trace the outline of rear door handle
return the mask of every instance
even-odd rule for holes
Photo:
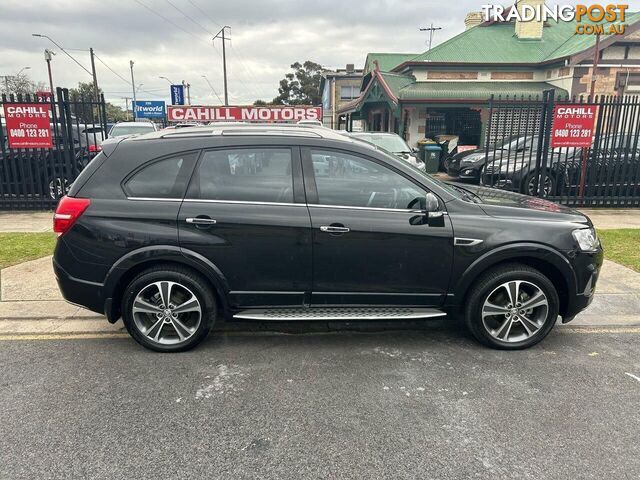
[[[212,219],[208,217],[190,217],[185,219],[186,223],[190,224],[199,225],[213,225],[217,223],[215,219]]]
[[[333,233],[346,233],[350,231],[351,230],[347,227],[341,226],[333,226],[329,225],[331,226],[321,226],[320,229],[322,232]]]

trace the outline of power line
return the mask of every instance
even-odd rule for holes
[[[203,26],[188,15],[180,9],[169,0],[165,1],[186,18],[196,25],[208,34],[212,36],[214,35],[214,34]]]
[[[167,22],[180,30],[185,33],[192,36],[198,40],[203,42],[208,45],[208,43],[193,33],[181,27],[175,23],[171,20],[154,10],[143,3],[139,0],[133,0],[137,3],[155,15],[161,18]]]
[[[202,9],[191,0],[187,1],[195,8],[205,17],[210,21],[222,29],[222,25],[217,22],[212,18]]]
[[[94,57],[100,61],[109,71],[119,78],[128,85],[131,85],[131,82],[118,73],[114,70],[101,59],[98,55],[94,53]]]

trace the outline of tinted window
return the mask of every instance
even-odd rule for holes
[[[312,151],[312,159],[319,199],[319,204],[330,205],[381,208],[408,209],[412,201],[425,196],[426,192],[404,177],[381,165],[369,160],[348,154],[329,151]]]
[[[196,198],[210,200],[245,201],[293,203],[292,157],[290,149],[281,149],[256,148],[252,149],[236,149],[209,151],[204,154],[192,181],[188,194],[189,198]]]
[[[193,153],[186,154],[164,159],[154,162],[144,167],[133,175],[125,184],[125,191],[129,197],[168,198],[182,198],[187,179],[196,156],[197,155]]]

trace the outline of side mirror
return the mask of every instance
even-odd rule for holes
[[[425,204],[424,209],[425,211],[430,213],[437,212],[440,210],[440,204],[438,198],[432,193],[430,192],[426,194],[425,199]]]

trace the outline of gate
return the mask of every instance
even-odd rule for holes
[[[37,95],[1,95],[0,110],[6,105],[18,105],[28,103],[50,104],[50,118],[49,122],[53,146],[49,148],[10,148],[5,121],[0,122],[0,210],[45,210],[55,208],[59,198],[67,193],[73,181],[82,170],[101,149],[100,144],[107,136],[106,114],[104,98],[101,93],[99,100],[89,99],[71,99],[68,89],[57,88],[56,98],[44,99]]]
[[[492,96],[489,102],[489,114],[486,131],[484,168],[481,174],[481,181],[484,185],[550,199],[566,205],[578,207],[640,207],[640,100],[638,96],[602,96],[593,98],[555,98],[554,91],[548,91],[538,98],[496,98]],[[595,122],[590,147],[552,147],[551,142],[554,108],[563,105],[572,105],[595,108]]]

